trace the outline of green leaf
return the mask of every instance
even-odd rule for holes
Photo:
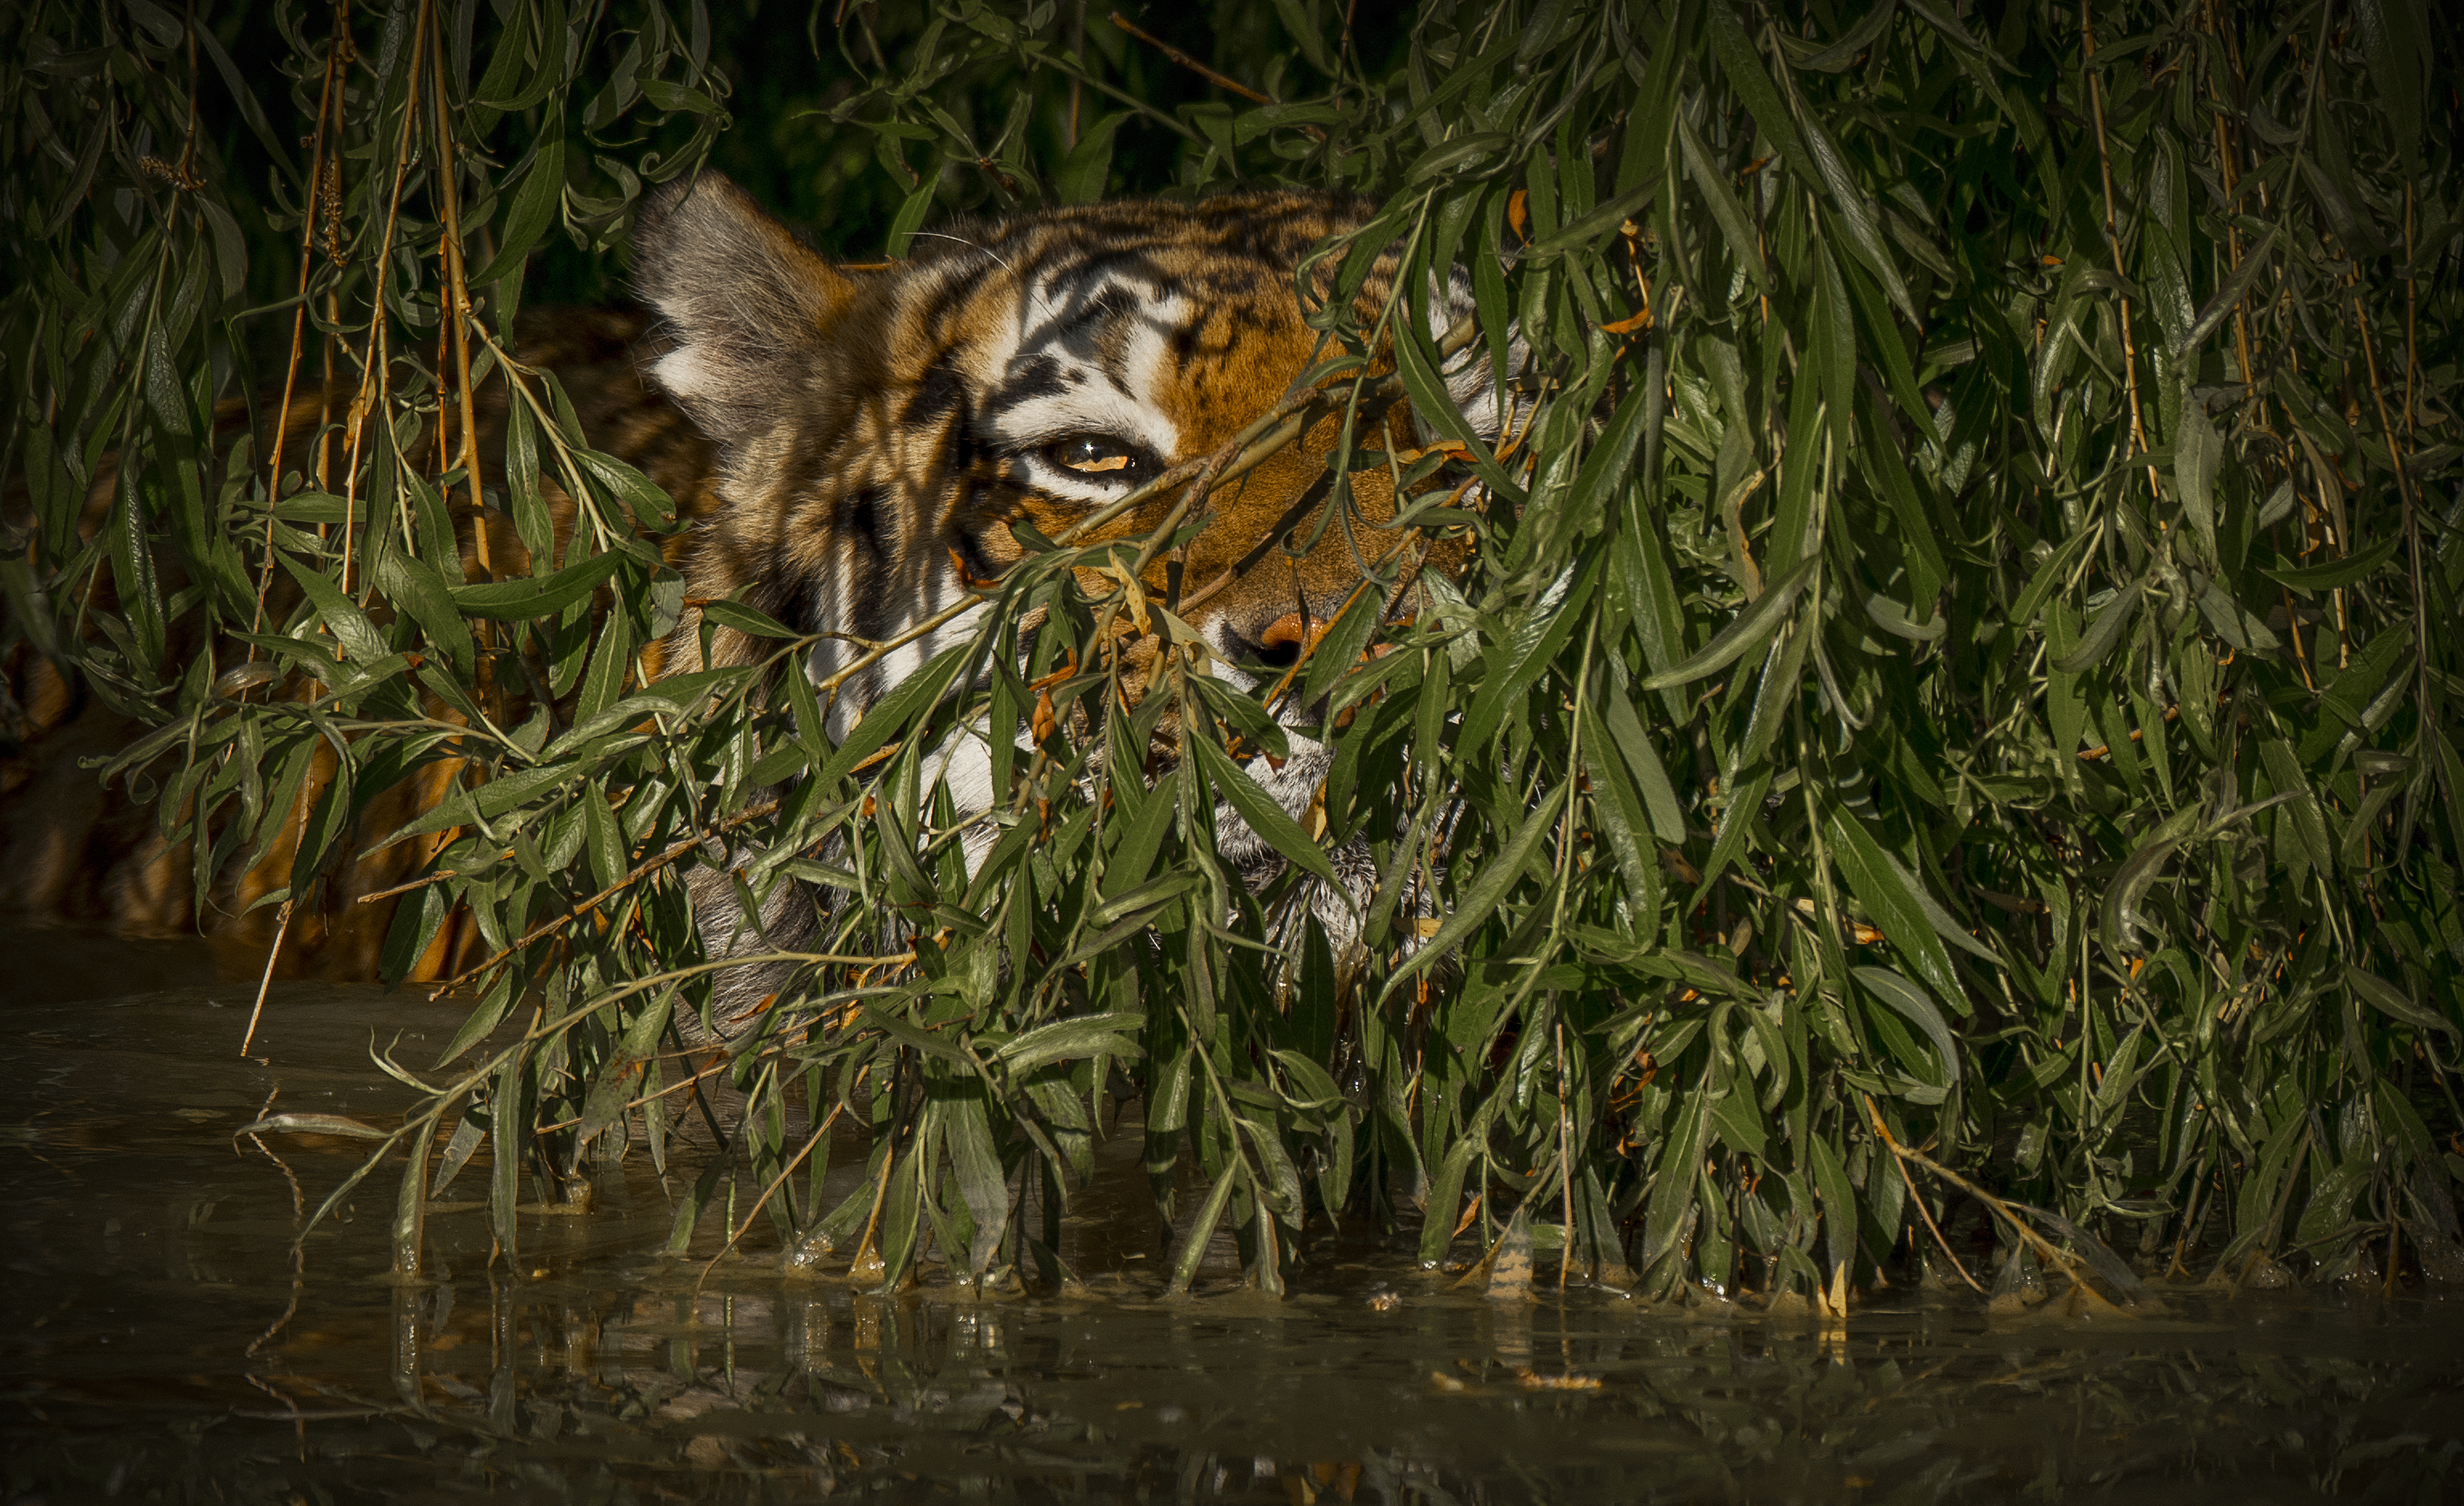
[[[585,1146],[619,1121],[641,1083],[641,1066],[657,1050],[660,1037],[666,1029],[676,994],[672,987],[662,992],[627,1024],[613,1053],[603,1062],[586,1095],[575,1136],[577,1144]]]
[[[589,659],[575,709],[576,725],[550,746],[550,755],[561,755],[577,748],[590,736],[625,722],[621,719],[611,722],[605,719],[620,703],[627,678],[634,667],[629,614],[620,610],[608,612]],[[649,713],[647,708],[633,712],[633,720]]]
[[[1480,132],[1463,136],[1421,155],[1414,161],[1405,180],[1407,187],[1429,181],[1449,172],[1483,163],[1511,143],[1511,137],[1496,132]]]
[[[1881,967],[1861,966],[1852,969],[1852,975],[1874,996],[1919,1027],[1936,1050],[1947,1080],[1956,1083],[1961,1076],[1962,1058],[1950,1031],[1932,999],[1897,971]]]
[[[2442,1031],[2451,1036],[2464,1037],[2464,1031],[2446,1016],[2421,1005],[2377,975],[2347,963],[2343,970],[2344,981],[2354,994],[2383,1013],[2418,1030]]]
[[[1650,830],[1668,846],[1682,846],[1686,837],[1682,808],[1661,760],[1633,708],[1622,693],[1612,687],[1605,688],[1600,714],[1618,754],[1630,772],[1647,811]]]
[[[1797,135],[1793,119],[1744,30],[1737,10],[1717,4],[1707,7],[1710,36],[1723,72],[1761,129],[1790,166],[1803,174],[1813,167],[1804,142]]]
[[[580,448],[573,451],[573,460],[617,495],[641,527],[655,532],[674,523],[676,507],[667,493],[639,469],[620,459],[593,449]]]
[[[558,614],[601,587],[628,557],[623,551],[614,549],[572,563],[551,576],[450,587],[453,603],[466,615],[502,621],[531,621]]]
[[[2176,360],[2187,356],[2234,311],[2266,265],[2277,232],[2272,225],[2255,242],[2214,295],[2190,322],[2176,352]]]
[[[401,551],[388,548],[370,551],[380,590],[419,623],[430,642],[445,650],[456,675],[468,682],[474,674],[474,644],[468,623],[459,610],[443,577],[428,562]]]
[[[1104,197],[1108,186],[1115,134],[1122,123],[1133,118],[1130,112],[1111,112],[1098,119],[1083,132],[1078,142],[1055,172],[1053,180],[1056,199],[1063,204],[1093,203]]]
[[[1884,31],[1896,8],[1896,0],[1879,0],[1868,12],[1829,46],[1799,60],[1795,67],[1828,73],[1837,73],[1849,67]]]
[[[2065,674],[2078,674],[2101,661],[2119,644],[2123,632],[2136,613],[2145,589],[2145,577],[2140,577],[2116,593],[2088,623],[2078,648],[2052,661],[2052,668]]]
[[[2094,535],[2081,530],[2046,556],[2011,610],[2009,620],[2013,625],[2023,627],[2034,622],[2037,613],[2052,596]]]
[[[1304,56],[1322,74],[1334,78],[1338,74],[1338,64],[1329,49],[1313,6],[1305,6],[1302,0],[1274,0],[1276,10],[1285,31],[1299,46]]]
[[[1853,1260],[1857,1240],[1858,1214],[1856,1198],[1839,1153],[1828,1139],[1816,1135],[1810,1142],[1810,1158],[1821,1207],[1823,1230],[1830,1266],[1836,1271]]]
[[[1070,1017],[1039,1025],[1000,1047],[989,1059],[1008,1069],[1014,1079],[1051,1062],[1104,1056],[1119,1059],[1135,1059],[1145,1055],[1136,1038],[1147,1023],[1142,1013],[1125,1012]]]
[[[1467,1138],[1456,1141],[1440,1163],[1438,1173],[1432,1181],[1421,1230],[1419,1256],[1423,1266],[1434,1266],[1442,1260],[1460,1212],[1463,1181],[1477,1145]]]
[[[2217,561],[2215,486],[2223,454],[2223,443],[2201,404],[2195,401],[2185,404],[2175,442],[2174,473],[2187,515],[2200,542],[2204,559]]]
[[[1941,1000],[1964,1016],[1972,1012],[1928,910],[1941,911],[1854,817],[1835,810],[1825,821],[1831,855],[1852,891],[1895,949],[1912,963],[1918,974]]]
[[[560,212],[566,182],[565,146],[560,132],[542,135],[531,164],[513,195],[497,251],[485,268],[466,279],[474,290],[494,284],[522,264]]]
[[[1553,786],[1523,820],[1496,856],[1481,872],[1454,913],[1446,918],[1436,933],[1390,975],[1378,997],[1381,1003],[1405,981],[1441,961],[1496,910],[1511,888],[1522,881],[1525,864],[1554,823],[1569,788],[1564,782]]]
[[[2101,906],[2101,934],[2105,947],[2118,956],[2143,952],[2145,949],[2139,943],[2140,903],[2172,854],[2197,827],[2202,811],[2198,806],[2187,806],[2163,821],[2116,871],[2106,886]]]
[[[1809,156],[1837,212],[1837,221],[1846,230],[1849,251],[1877,277],[1886,296],[1912,324],[1923,324],[1893,257],[1881,239],[1878,222],[1861,187],[1811,111],[1799,116]],[[1803,159],[1793,159],[1792,165],[1802,171]]]
[[[1641,1257],[1646,1273],[1677,1252],[1684,1213],[1695,1199],[1698,1171],[1710,1121],[1709,1095],[1698,1092],[1682,1101],[1663,1148],[1656,1161],[1651,1192],[1645,1207]]]
[[[982,1098],[972,1093],[941,1104],[941,1124],[950,1165],[974,1225],[974,1238],[966,1255],[968,1276],[980,1279],[997,1255],[1010,1211],[1008,1186]]]
[[[596,783],[586,784],[577,798],[583,810],[586,835],[585,849],[592,877],[602,890],[614,887],[628,870],[627,845],[620,824],[600,787]]]
[[[1354,590],[1313,650],[1304,680],[1301,699],[1304,704],[1314,705],[1333,688],[1333,684],[1357,665],[1384,619],[1385,594],[1373,580]]]
[[[2353,1203],[2373,1175],[2372,1158],[2366,1154],[2353,1156],[2314,1181],[2312,1196],[2296,1228],[2295,1240],[2302,1244],[2317,1244],[2328,1239],[2350,1221]]]
[[[312,603],[349,659],[364,666],[387,657],[392,652],[382,634],[368,620],[322,573],[304,567],[285,554],[277,557]]]
[[[803,636],[778,622],[766,614],[732,600],[719,599],[707,601],[699,608],[706,619],[750,636],[777,640],[793,640]]]
[[[1236,1169],[1227,1167],[1215,1180],[1189,1229],[1174,1265],[1168,1290],[1177,1293],[1186,1291],[1210,1242],[1236,1183]]]
[[[885,254],[894,260],[906,257],[912,249],[913,242],[934,204],[938,190],[937,174],[927,176],[906,198],[891,221],[885,246]]]
[[[1649,690],[1686,684],[1717,672],[1749,652],[1761,647],[1783,622],[1796,596],[1814,579],[1819,556],[1802,560],[1777,582],[1767,585],[1765,592],[1718,633],[1707,645],[1676,666],[1642,682],[1642,688]]]
[[[929,712],[972,654],[972,644],[960,644],[945,649],[863,713],[862,717],[815,778],[825,791],[854,771],[855,767],[890,742],[905,733],[913,723]]]
[[[449,893],[440,884],[430,884],[397,901],[379,959],[379,977],[388,983],[403,981],[423,957],[453,907]]]
[[[346,1116],[306,1112],[284,1112],[260,1118],[233,1131],[233,1139],[244,1135],[276,1133],[317,1134],[375,1141],[388,1141],[394,1132]]]
[[[1313,874],[1349,899],[1324,852],[1254,779],[1206,734],[1201,733],[1187,740],[1212,791],[1230,804],[1251,830],[1288,861]]]
[[[1729,1146],[1759,1161],[1768,1158],[1769,1132],[1757,1105],[1750,1083],[1737,1081],[1710,1101],[1710,1116],[1721,1140]]]
[[[1485,483],[1501,495],[1520,500],[1524,493],[1466,421],[1440,376],[1435,350],[1415,319],[1405,319],[1397,328],[1395,347],[1398,372],[1411,398],[1413,414],[1463,447]]]
[[[1759,243],[1743,208],[1731,195],[1727,176],[1711,160],[1707,149],[1684,110],[1675,112],[1675,123],[1687,171],[1728,244],[1733,260],[1767,293],[1772,285],[1763,263]],[[1884,0],[1878,10],[1885,12],[1896,0]]]
[[[2281,644],[2260,616],[2229,596],[2218,581],[2211,578],[2201,590],[2197,601],[2200,612],[2216,633],[2234,648],[2263,654],[2273,654],[2280,649]]]
[[[2296,837],[2311,864],[2324,874],[2334,874],[2334,854],[2315,790],[2291,746],[2281,738],[2265,738],[2260,741],[2260,762],[2278,793],[2289,793],[2288,813]]]
[[[1545,591],[1516,623],[1507,640],[1489,648],[1487,658],[1503,666],[1486,679],[1465,716],[1456,740],[1458,750],[1485,749],[1518,700],[1551,667],[1579,623],[1586,621],[1584,611],[1597,577],[1600,556],[1595,554],[1562,590]]]
[[[1592,247],[1602,240],[1645,205],[1658,190],[1657,178],[1618,194],[1531,245],[1526,254],[1536,263],[1563,254],[1573,249]]]
[[[2386,565],[2405,542],[2401,535],[2392,535],[2359,553],[2307,567],[2260,568],[2261,575],[2306,595],[2356,584]]]
[[[717,115],[723,113],[715,101],[700,91],[666,80],[646,77],[641,83],[643,97],[655,108],[665,112],[702,115]]]
[[[1636,453],[1644,435],[1644,421],[1650,396],[1639,383],[1619,404],[1590,447],[1569,492],[1566,505],[1586,522],[1607,516],[1614,493],[1632,472]],[[1595,563],[1602,557],[1594,555]]]

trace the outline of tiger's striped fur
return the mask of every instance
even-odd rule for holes
[[[639,293],[657,318],[627,360],[545,361],[592,397],[579,404],[595,444],[648,469],[695,522],[679,549],[691,601],[734,593],[798,631],[828,633],[803,666],[819,684],[847,666],[858,640],[882,641],[954,602],[1022,557],[1014,525],[1055,535],[1153,474],[1214,450],[1276,402],[1325,347],[1301,317],[1293,272],[1314,242],[1366,223],[1369,206],[1324,196],[1265,191],[1184,204],[1130,202],[1056,209],[920,238],[909,259],[872,270],[831,266],[717,175],[671,184],[645,203],[635,234]],[[1227,581],[1190,612],[1227,678],[1291,659],[1392,548],[1396,499],[1382,469],[1354,469],[1350,487],[1360,528],[1329,528],[1307,554],[1259,547],[1323,476],[1339,429],[1332,419],[1213,493],[1205,530],[1184,551],[1184,582]],[[183,928],[197,922],[166,878],[186,858],[33,809],[20,793],[0,792],[11,843],[32,824],[52,860],[0,902],[57,912],[77,897],[128,928]],[[326,929],[294,935],[284,971],[369,976],[388,907],[347,903],[403,878],[425,856],[407,845],[337,876]],[[976,625],[970,611],[851,678],[828,707],[829,732],[842,737],[868,704]],[[1331,761],[1324,747],[1295,735],[1289,761],[1251,772],[1286,810],[1304,813]],[[110,730],[56,714],[18,770],[27,790],[61,779],[43,744],[98,746]],[[743,933],[725,875],[706,867],[693,880],[706,942],[723,950]],[[1459,363],[1448,388],[1474,426],[1493,438],[1505,421],[1483,359]],[[994,803],[981,740],[955,749],[941,771],[962,811]],[[386,830],[451,784],[448,773],[392,796],[363,827]],[[1253,869],[1272,866],[1271,854],[1224,811],[1223,855]],[[700,666],[701,624],[690,610],[664,655],[668,672]],[[1171,506],[1167,495],[1115,520],[1093,536],[1126,536],[1154,527]],[[723,625],[709,637],[715,662],[749,663],[758,647]],[[492,513],[485,525],[500,569],[523,569],[518,540]],[[1410,447],[1421,438],[1399,407],[1366,447]],[[481,411],[485,463],[500,464],[501,388]],[[224,875],[220,910],[237,910],[264,877]],[[1467,311],[1467,292],[1455,287],[1442,301],[1447,323]],[[451,971],[452,947],[443,940],[421,972]],[[1450,570],[1459,546],[1437,544],[1426,561]],[[1152,640],[1127,650],[1133,669],[1155,650]],[[1363,302],[1384,297],[1392,273],[1380,273]],[[790,904],[763,923],[793,925]]]
[[[653,373],[717,445],[717,498],[691,556],[690,599],[749,589],[745,600],[799,631],[829,633],[805,665],[818,686],[853,662],[859,650],[951,605],[1022,557],[1019,524],[1052,538],[1148,478],[1215,451],[1275,404],[1329,347],[1304,320],[1293,273],[1311,245],[1367,222],[1370,206],[1309,193],[1248,193],[1186,204],[1129,202],[1053,210],[919,241],[920,252],[881,272],[848,273],[816,257],[723,179],[674,185],[649,205],[637,231],[640,292],[666,319]],[[1375,468],[1353,471],[1356,529],[1330,528],[1305,556],[1258,549],[1323,478],[1341,426],[1333,419],[1218,491],[1181,568],[1192,618],[1225,678],[1242,683],[1290,660],[1404,536],[1379,530],[1397,512],[1389,475]],[[811,908],[783,893],[756,928],[742,926],[726,874],[705,867],[693,881],[706,946],[765,950],[803,939]],[[976,630],[968,611],[863,670],[827,711],[834,739],[886,689]],[[1249,769],[1284,809],[1302,816],[1331,763],[1324,745],[1294,735],[1290,759]],[[984,743],[960,737],[940,769],[962,816],[995,804]],[[1499,431],[1487,360],[1461,361],[1449,392],[1478,428]],[[1217,818],[1222,855],[1253,873],[1279,865],[1268,847],[1226,808]],[[1090,540],[1142,534],[1160,524],[1175,500],[1168,492],[1091,533]],[[748,1010],[777,980],[755,970],[721,983],[721,1017]],[[722,626],[712,634],[714,661],[748,663],[759,647]],[[1400,408],[1365,446],[1407,448],[1420,441]],[[698,626],[690,614],[670,643],[671,669],[697,657]],[[1161,641],[1149,636],[1125,652],[1131,670],[1142,671]],[[1459,547],[1438,544],[1429,562],[1451,569]],[[1365,308],[1386,295],[1391,273],[1364,290]],[[1353,854],[1360,896],[1371,886],[1365,854]],[[1319,912],[1333,922],[1350,907],[1331,901]]]

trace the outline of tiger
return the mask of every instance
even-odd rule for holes
[[[638,294],[661,320],[649,372],[716,447],[716,504],[696,526],[687,599],[737,597],[800,632],[823,635],[803,666],[818,686],[839,678],[861,650],[957,604],[1023,557],[1022,529],[1053,538],[1167,471],[1215,453],[1275,403],[1329,346],[1296,297],[1294,272],[1313,246],[1368,224],[1374,205],[1321,194],[1258,190],[1184,203],[1134,201],[1056,208],[933,235],[915,254],[876,273],[831,267],[722,177],[674,184],[646,203],[635,232]],[[1226,580],[1190,613],[1220,677],[1245,690],[1289,667],[1399,539],[1385,532],[1398,502],[1382,468],[1353,472],[1355,530],[1328,530],[1302,555],[1268,547],[1279,529],[1307,538],[1313,513],[1295,508],[1325,476],[1341,424],[1332,417],[1219,491],[1181,564],[1184,588]],[[737,914],[724,863],[688,877],[709,949],[793,945],[813,910],[783,892],[757,928]],[[977,631],[978,605],[863,667],[826,710],[834,739],[895,683]],[[1306,733],[1316,709],[1284,703],[1290,755],[1246,765],[1279,806],[1300,818],[1324,783],[1332,753]],[[1457,359],[1447,393],[1482,438],[1494,442],[1511,417],[1488,359]],[[977,736],[936,764],[962,818],[995,804],[985,741]],[[1273,849],[1226,805],[1217,812],[1220,855],[1254,884],[1281,868]],[[1087,544],[1145,534],[1164,521],[1176,498],[1167,491],[1085,535]],[[779,979],[751,968],[722,975],[718,1016],[739,1019]],[[1335,855],[1353,893],[1316,906],[1338,938],[1369,878],[1365,848]],[[749,664],[763,645],[723,625],[710,633],[709,664]],[[670,640],[672,666],[702,667],[700,625],[690,613]],[[1375,443],[1400,450],[1431,439],[1398,407]],[[1162,641],[1148,635],[1127,648],[1125,680],[1137,680]],[[1452,322],[1468,312],[1469,291],[1447,282],[1435,317]],[[1463,545],[1441,540],[1426,563],[1459,569]],[[1391,290],[1391,267],[1362,291],[1365,311]],[[1168,585],[1158,562],[1145,584],[1159,599]]]
[[[1331,345],[1308,320],[1295,275],[1313,248],[1372,223],[1370,201],[1283,188],[1061,207],[947,225],[887,264],[832,263],[718,172],[702,170],[647,194],[633,227],[634,287],[643,311],[619,371],[598,373],[581,415],[594,444],[642,467],[677,499],[688,528],[669,548],[687,575],[686,609],[659,655],[660,674],[755,662],[765,648],[693,604],[731,598],[816,641],[798,666],[819,687],[843,678],[825,712],[834,741],[906,676],[977,631],[985,587],[1024,556],[1023,533],[1057,537],[1157,478],[1215,453],[1286,396]],[[1180,565],[1193,627],[1224,682],[1252,689],[1295,663],[1402,535],[1390,528],[1400,505],[1383,466],[1351,470],[1352,528],[1311,529],[1342,424],[1328,416],[1287,447],[1215,488]],[[713,955],[791,943],[814,911],[784,888],[759,918],[737,914],[729,871],[739,852],[688,874],[699,931]],[[1286,701],[1274,712],[1291,730],[1289,757],[1244,765],[1277,805],[1299,818],[1319,792],[1333,754],[1314,736],[1316,710]],[[1518,398],[1477,346],[1439,373],[1464,425],[1492,446],[1513,426]],[[963,817],[996,805],[984,737],[957,737],[935,768]],[[384,907],[369,906],[347,949],[296,950],[286,971],[367,976]],[[1253,885],[1281,867],[1271,847],[1226,805],[1218,814],[1218,852]],[[1080,544],[1142,535],[1165,518],[1177,493],[1167,488],[1080,537]],[[752,968],[724,974],[715,1018],[740,1022],[779,980]],[[1359,445],[1405,452],[1433,442],[1436,430],[1399,403]],[[1435,332],[1462,325],[1474,311],[1468,277],[1433,278],[1428,316]],[[329,910],[405,877],[399,851],[388,866],[341,875]],[[1463,569],[1468,547],[1459,536],[1423,544],[1418,568],[1444,575]],[[849,673],[866,644],[891,641],[975,596],[976,604]],[[1357,295],[1371,316],[1396,283],[1391,251]],[[1366,895],[1366,850],[1335,855],[1345,880]],[[1133,679],[1158,648],[1152,636],[1123,650]],[[509,529],[482,520],[502,555],[519,557]],[[1144,586],[1160,600],[1169,584],[1158,560]]]

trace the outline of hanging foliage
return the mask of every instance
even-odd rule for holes
[[[1384,249],[1405,269],[1370,319],[1334,297],[1319,317],[1353,358],[1316,374],[1353,412],[1402,399],[1448,422],[1423,288],[1465,271],[1480,318],[1457,334],[1537,405],[1498,446],[1457,425],[1422,462],[1470,563],[1409,623],[1343,622],[1294,674],[1338,753],[1309,830],[1264,806],[1237,762],[1282,690],[1234,692],[1167,646],[1144,701],[1122,693],[1117,625],[1177,621],[1105,547],[1053,537],[979,592],[982,630],[894,688],[835,743],[807,678],[757,666],[658,678],[646,653],[686,612],[676,503],[584,423],[590,404],[525,339],[526,258],[619,247],[645,187],[695,169],[733,120],[702,6],[527,0],[185,12],[131,1],[15,6],[3,26],[8,641],[29,763],[78,696],[144,729],[101,772],[143,800],[198,891],[278,946],[342,948],[359,923],[388,979],[451,977],[472,1014],[443,1060],[403,1065],[427,1099],[369,1167],[402,1167],[401,1261],[415,1269],[425,1196],[486,1146],[497,1237],[514,1247],[522,1176],[561,1183],[631,1132],[664,1164],[687,1079],[727,1078],[747,1097],[677,1210],[676,1247],[720,1206],[806,1260],[1057,1280],[1057,1218],[1128,1082],[1160,1198],[1197,1197],[1172,1281],[1227,1227],[1257,1284],[1280,1290],[1301,1232],[1342,1214],[1417,1225],[1425,1260],[1477,1256],[1512,1226],[1574,1270],[1668,1294],[1691,1282],[1827,1302],[1912,1252],[1951,1278],[1983,1275],[1942,1221],[1991,1214],[2003,1245],[2123,1298],[2145,1270],[2464,1269],[2452,1196],[2464,952],[2455,249],[2463,233],[2451,20],[2415,2],[2006,8],[1991,24],[1942,0],[1867,5],[1436,3],[1374,39],[1324,0],[1228,8],[1272,49],[1202,61],[1070,6],[817,7],[819,65],[844,80],[768,130],[825,147],[831,202],[879,207],[855,253],[895,256],[952,215],[1275,183],[1369,195],[1378,215],[1317,260],[1347,293]],[[713,984],[684,881],[734,846],[747,901],[816,904],[825,929],[749,1035],[690,1054]],[[1006,767],[980,862],[926,764],[954,728],[1032,726]],[[1292,903],[1330,849],[1359,840],[1378,872],[1355,959]],[[1220,800],[1284,853],[1287,874],[1252,895],[1214,850]],[[865,1185],[824,1206],[831,1125],[869,1126]],[[735,601],[691,604],[789,659],[812,643]],[[283,53],[284,97],[225,49],[242,33]],[[1167,708],[1191,731],[1168,769],[1137,773]]]

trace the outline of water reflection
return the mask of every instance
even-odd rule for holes
[[[0,1500],[195,1494],[236,1499],[392,1499],[482,1493],[552,1499],[804,1499],[855,1493],[1008,1501],[2004,1500],[2024,1497],[2447,1500],[2464,1486],[2464,1313],[2438,1292],[2385,1298],[2306,1288],[2233,1299],[2175,1296],[2162,1321],[1991,1325],[1977,1302],[1908,1291],[1828,1332],[1716,1301],[1650,1309],[1600,1289],[1496,1304],[1411,1267],[1408,1240],[1321,1238],[1285,1303],[1240,1291],[1219,1264],[1190,1300],[1161,1296],[1160,1228],[1111,1215],[1104,1186],[1073,1202],[1066,1252],[1086,1286],[1067,1296],[963,1292],[935,1283],[886,1298],[829,1276],[788,1277],[762,1258],[662,1257],[673,1205],[639,1158],[604,1171],[591,1216],[526,1216],[516,1259],[495,1258],[483,1211],[449,1201],[430,1210],[429,1285],[385,1281],[389,1176],[291,1259],[297,1217],[353,1165],[356,1146],[287,1141],[265,1154],[230,1137],[277,1087],[285,1104],[378,1113],[400,1100],[365,1061],[372,1028],[430,1055],[455,1021],[404,998],[325,989],[278,993],[260,1065],[234,1056],[238,1015],[210,991],[14,1012],[3,1028],[25,1090],[0,1117],[0,1204],[11,1296],[0,1366]]]

